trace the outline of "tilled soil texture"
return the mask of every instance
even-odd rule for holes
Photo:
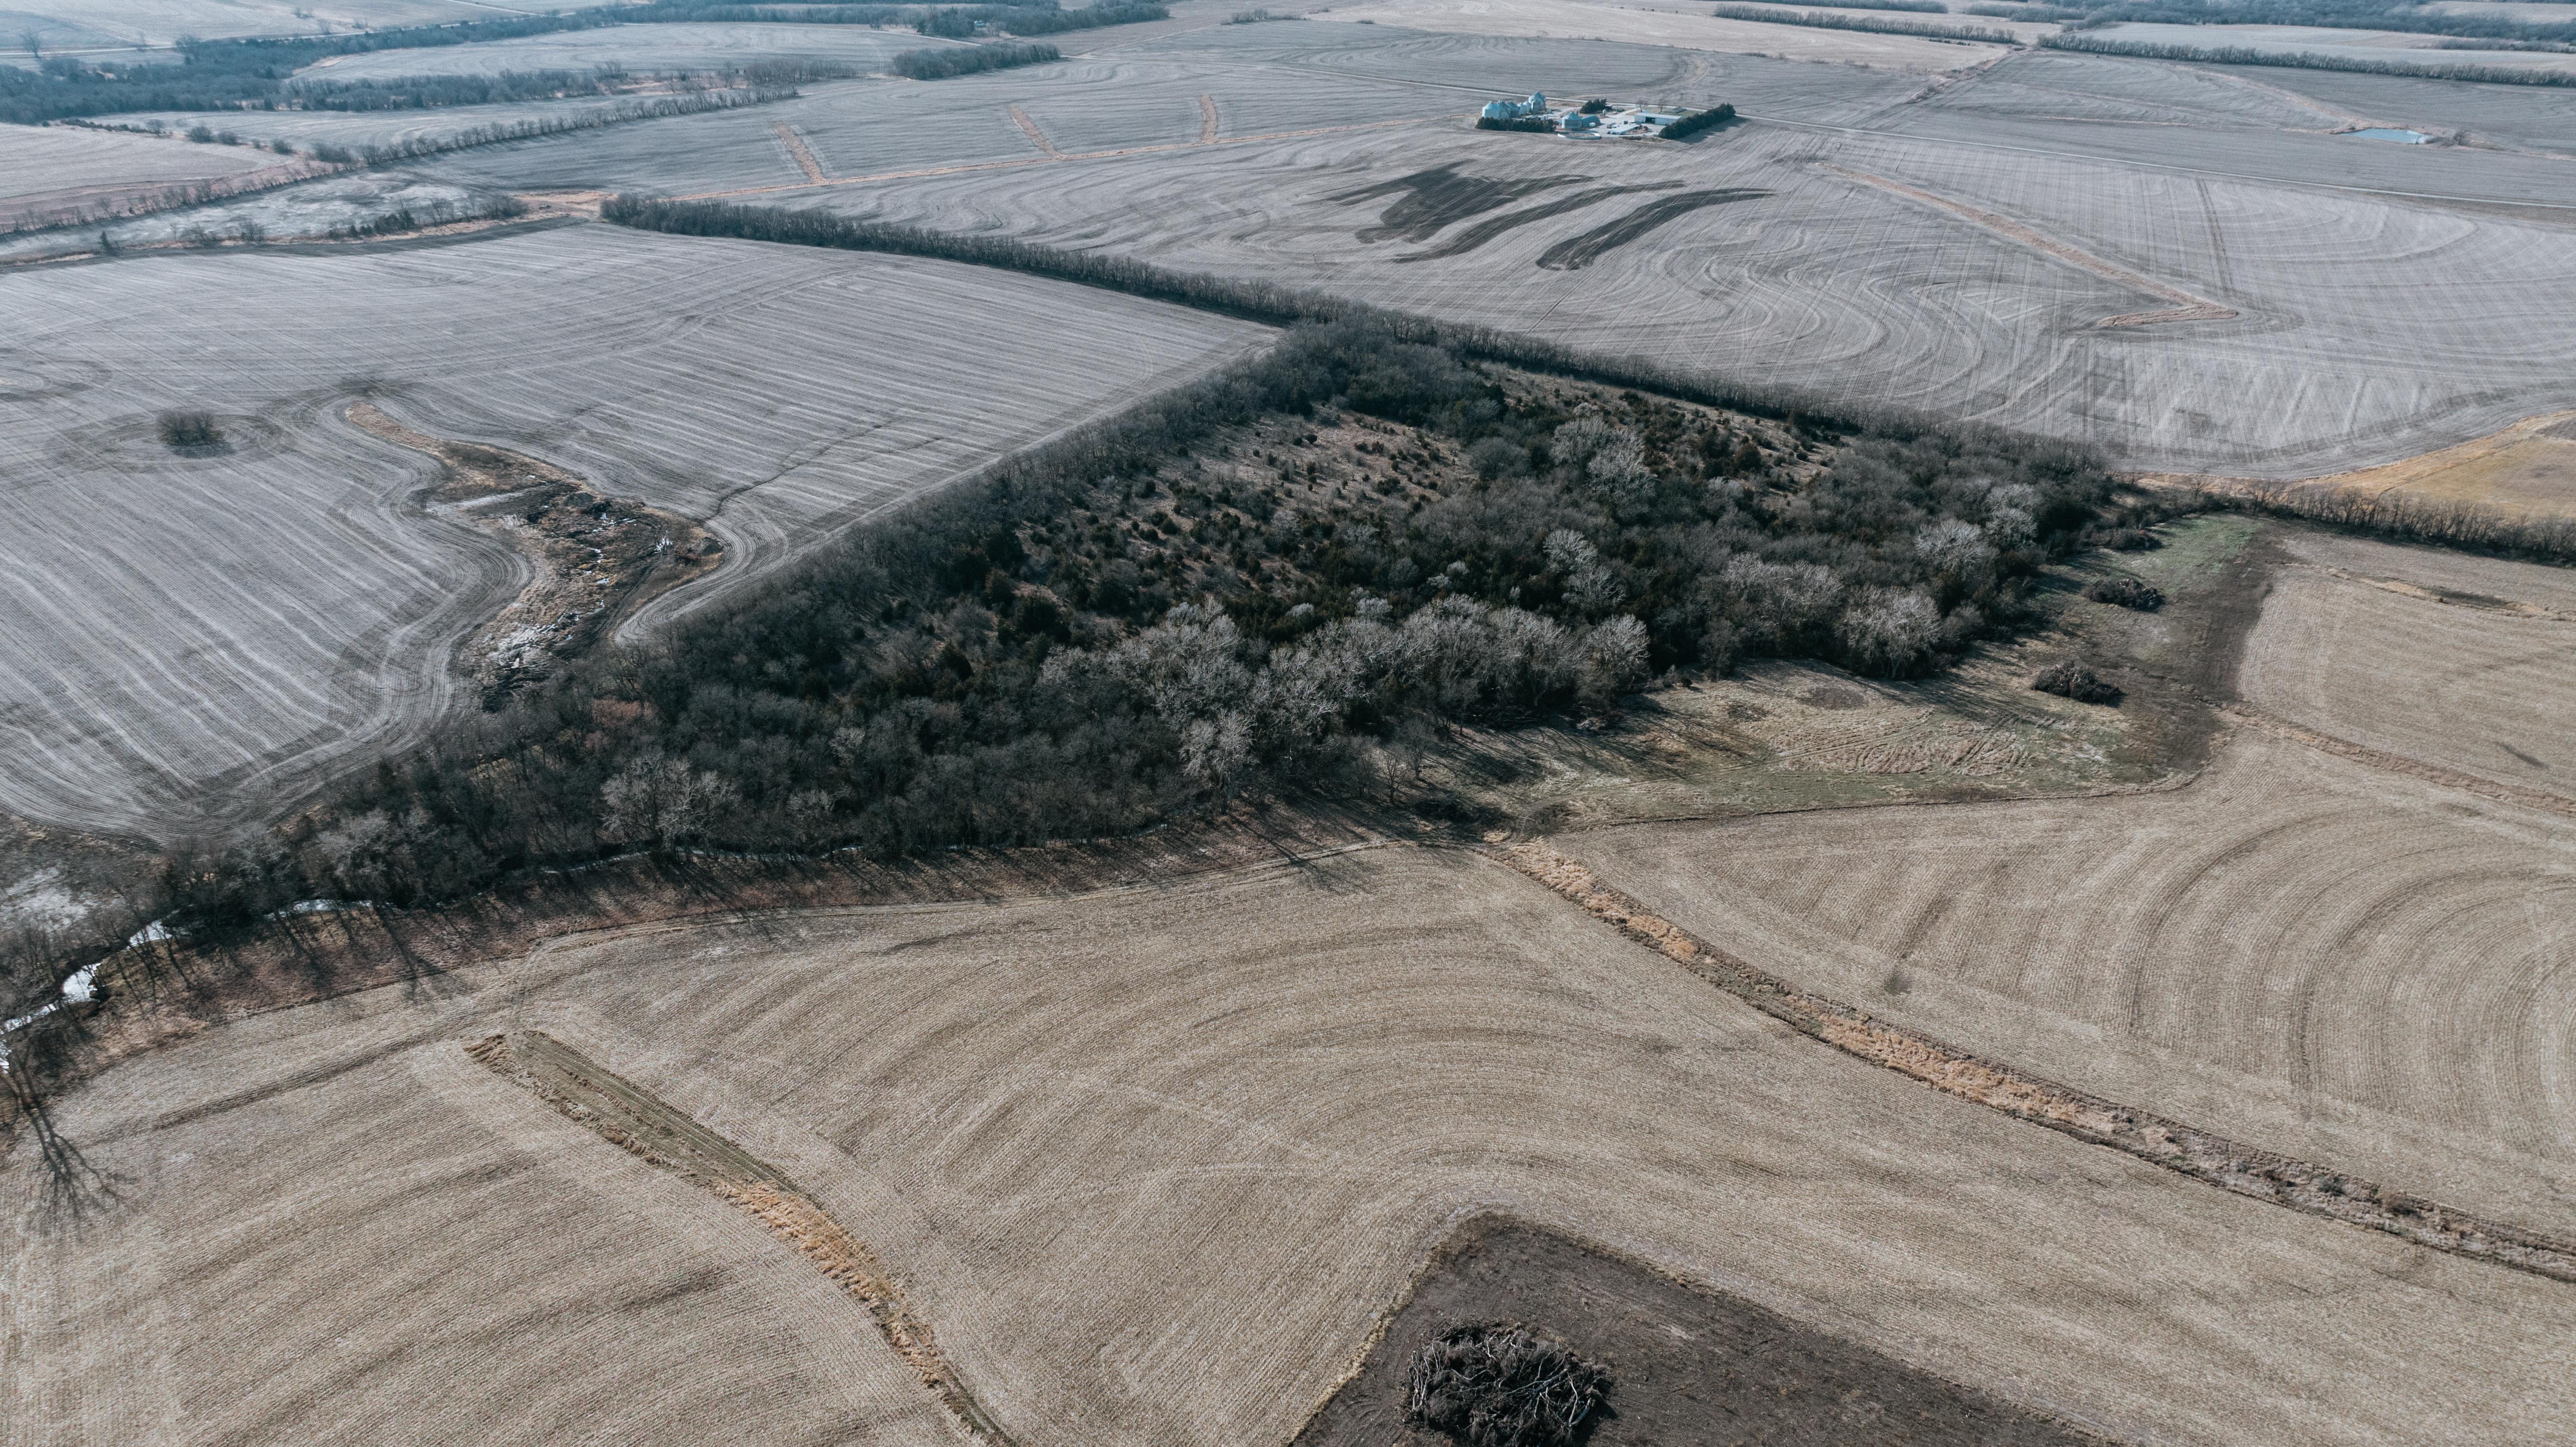
[[[1445,1440],[1405,1424],[1407,1365],[1421,1346],[1452,1326],[1509,1320],[1563,1341],[1614,1373],[1606,1409],[1583,1440],[1591,1447],[1702,1447],[1899,1442],[1916,1447],[2093,1447],[2104,1440],[2038,1417],[1725,1293],[1688,1284],[1590,1244],[1505,1217],[1483,1217],[1466,1224],[1440,1251],[1357,1372],[1299,1433],[1293,1447],[1411,1447]]]
[[[429,505],[510,540],[533,566],[534,573],[510,604],[468,642],[462,661],[484,691],[486,707],[550,672],[551,660],[585,650],[619,620],[653,597],[713,570],[721,545],[690,518],[631,499],[600,496],[572,472],[528,456],[479,444],[433,437],[404,427],[365,402],[350,407],[349,420],[376,435],[431,456],[442,464],[441,478],[428,495]]]
[[[1080,896],[778,914],[604,931],[304,1009],[275,1010],[132,1059],[55,1100],[52,1129],[113,1192],[85,1232],[48,1228],[36,1151],[0,1161],[1,1376],[16,1383],[0,1447],[153,1442],[581,1443],[702,1441],[709,1420],[761,1441],[954,1443],[953,1420],[839,1286],[746,1210],[577,1128],[465,1054],[491,1033],[543,1029],[777,1170],[867,1241],[998,1421],[1043,1447],[1254,1447],[1291,1441],[1459,1221],[1496,1210],[1607,1245],[2017,1405],[2128,1442],[2519,1444],[2568,1440],[2576,1291],[2244,1197],[1935,1090],[1805,1037],[1496,862],[1439,850],[1378,849]],[[708,1289],[657,1312],[635,1300],[673,1290],[698,1271]]]

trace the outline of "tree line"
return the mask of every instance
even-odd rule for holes
[[[410,137],[387,143],[348,147],[325,142],[312,143],[309,150],[316,159],[335,163],[380,166],[458,150],[600,128],[636,121],[706,113],[798,98],[802,92],[792,85],[692,92],[677,95],[631,98],[569,114],[491,123],[443,135]]]
[[[1976,638],[2025,625],[2032,576],[2094,526],[2113,484],[2084,450],[1983,430],[1744,429],[1640,392],[1582,410],[1508,393],[1490,367],[1366,316],[1295,326],[1271,352],[926,498],[643,647],[590,655],[298,817],[263,847],[177,860],[164,887],[174,922],[217,932],[314,896],[415,904],[478,891],[508,873],[641,849],[862,850],[873,856],[1128,833],[1241,795],[1369,792],[1449,722],[1519,722],[1617,708],[1619,697],[1674,669],[1721,670],[1749,657],[1824,655],[1880,676],[1932,670]],[[1318,430],[1354,419],[1377,429],[1387,475],[1338,476],[1310,445]]]
[[[2576,23],[2559,20],[2526,20],[2492,11],[2464,13],[2442,11],[2403,0],[2121,0],[2112,4],[2080,7],[2085,29],[2123,23],[2294,26],[2364,30],[2532,41],[2576,41]]]
[[[2559,565],[2576,565],[2576,518],[2509,512],[2489,505],[2386,490],[2373,494],[2347,489],[2283,485],[2253,492],[2200,489],[2196,494],[2197,506],[2252,512],[2319,523],[2397,540]]]
[[[962,75],[1051,62],[1061,59],[1061,52],[1055,45],[1039,42],[1002,41],[973,46],[899,52],[889,63],[889,70],[896,75],[923,81],[951,78]]]
[[[1092,12],[1061,12],[1055,0],[962,6],[817,3],[786,8],[694,3],[690,0],[657,0],[653,3],[342,34],[181,42],[178,61],[140,51],[131,61],[55,55],[33,69],[0,65],[0,123],[27,124],[126,112],[294,108],[295,74],[325,58],[390,50],[445,47],[619,25],[718,20],[953,27],[960,15],[1034,33],[1145,18],[1152,5],[1115,4],[1098,13],[1123,19],[1075,19]],[[398,83],[426,105],[475,104],[443,81]]]
[[[1919,37],[1980,42],[2011,46],[2020,43],[2012,32],[1991,27],[1952,25],[1833,13],[1829,11],[1796,11],[1756,5],[1718,4],[1710,12],[1714,18]]]
[[[2272,51],[2238,46],[2198,46],[2127,40],[2079,34],[2043,35],[2037,43],[2044,48],[2106,55],[2204,63],[2292,68],[2481,83],[2557,87],[2576,87],[2576,72],[2520,67],[2466,64],[2417,64],[2307,52]]]

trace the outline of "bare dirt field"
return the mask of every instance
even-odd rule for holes
[[[168,254],[0,277],[16,330],[0,350],[0,458],[17,481],[0,502],[16,552],[0,586],[0,809],[68,823],[168,835],[265,814],[350,751],[395,744],[455,704],[450,650],[523,585],[510,549],[464,523],[422,514],[414,500],[431,464],[339,420],[358,395],[421,434],[519,451],[586,479],[595,490],[680,514],[718,536],[731,560],[705,586],[662,596],[660,610],[692,602],[828,538],[838,527],[1263,343],[1263,329],[1081,288],[933,262],[660,238],[591,225],[433,247]],[[204,457],[174,455],[151,436],[156,410],[208,406],[227,419],[229,448]]]
[[[2566,569],[2474,559],[2347,538],[2295,535],[2289,546],[2294,563],[2278,576],[2238,680],[2245,703],[2274,717],[2433,768],[2457,770],[2509,787],[2576,799],[2576,742],[2566,725],[2576,689],[2576,580]]]
[[[1742,1298],[1690,1286],[1582,1242],[1496,1216],[1470,1220],[1438,1248],[1431,1267],[1359,1371],[1297,1436],[1296,1447],[1378,1447],[1437,1443],[1439,1436],[1406,1426],[1406,1370],[1414,1352],[1452,1326],[1517,1322],[1564,1342],[1615,1374],[1607,1410],[1586,1441],[1599,1447],[1653,1443],[1668,1447],[1718,1447],[1742,1443],[1817,1444],[1883,1440],[1949,1447],[2087,1447],[2102,1440],[1997,1404],[1900,1363],[1777,1316]]]
[[[1682,146],[1624,146],[1476,132],[1448,123],[1267,142],[739,196],[1144,257],[1171,266],[1315,285],[1387,305],[1849,400],[1905,405],[2087,440],[2137,468],[2300,476],[2413,455],[2576,401],[2545,341],[2554,323],[2499,331],[2491,320],[2563,294],[2544,278],[2576,244],[2576,230],[2392,204],[2383,200],[1886,136],[1750,126]],[[1443,172],[1487,180],[1494,204],[1420,240],[1384,229],[1388,184]],[[1596,197],[1571,211],[1540,195],[1506,209],[1515,182],[1571,173]],[[1644,217],[1660,201],[1605,190],[1656,186],[1739,193],[1726,203]],[[1601,230],[1618,241],[1572,268],[1548,264],[1556,248]],[[1633,213],[1649,223],[1632,237],[1616,227]],[[2318,355],[2335,357],[2332,386],[2316,370]]]
[[[2566,685],[2567,623],[2507,611],[2484,595],[2514,592],[2515,566],[2468,563],[2483,592],[2436,602],[2430,574],[2408,595],[2361,580],[2406,575],[2401,549],[2295,539],[2246,649],[2241,685],[2252,715],[2207,774],[2184,788],[2114,798],[1778,816],[1718,825],[1650,826],[1567,837],[1558,846],[1720,947],[1844,1001],[2085,1089],[2473,1209],[2564,1232],[2576,1221],[2576,1139],[2561,1129],[2576,1080],[2566,1072],[2563,902],[2576,890],[2576,841],[2550,701]],[[2564,598],[2565,574],[2529,569],[2555,589],[2523,591]]]
[[[2517,1442],[2564,1432],[2576,1301],[2562,1285],[2239,1198],[1942,1095],[1784,1030],[1498,864],[1416,851],[1384,851],[1074,898],[798,914],[564,940],[529,957],[246,1020],[117,1067],[59,1103],[55,1127],[117,1196],[79,1233],[19,1228],[8,1239],[19,1440],[450,1439],[466,1431],[609,1437],[701,1403],[794,1433],[825,1412],[922,1421],[869,1313],[738,1208],[605,1142],[465,1054],[493,1031],[540,1029],[783,1172],[882,1262],[1001,1426],[1020,1442],[1284,1443],[1329,1395],[1457,1221],[1495,1209],[1590,1240],[1971,1389],[2116,1436],[2202,1443]],[[611,1337],[592,1306],[640,1295],[672,1303]],[[42,1199],[31,1149],[0,1180],[21,1212]],[[164,1352],[148,1373],[108,1370],[137,1326]],[[615,1341],[615,1372],[562,1372]],[[730,1324],[749,1280],[765,1324]]]

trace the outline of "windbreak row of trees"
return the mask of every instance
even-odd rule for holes
[[[2043,36],[2038,43],[2045,48],[2108,55],[2206,63],[2294,68],[2496,84],[2561,87],[2576,86],[2576,72],[2530,67],[2436,63],[2415,63],[2319,53],[2274,51],[2238,46],[2199,46],[2127,40],[2082,34]]]
[[[494,122],[452,133],[405,138],[386,143],[353,147],[317,142],[309,148],[316,159],[336,163],[381,166],[464,149],[600,128],[631,122],[705,113],[797,98],[802,93],[793,86],[766,86],[624,99],[604,106],[516,121]]]
[[[911,50],[896,55],[888,65],[893,73],[910,79],[927,81],[995,70],[1052,62],[1061,59],[1061,51],[1054,45],[1041,42],[1000,41],[969,47]]]
[[[2114,4],[2079,7],[2086,27],[2125,23],[2300,26],[2379,30],[2464,37],[2549,41],[2576,41],[2576,24],[2551,17],[2522,18],[2508,11],[2448,12],[2403,0],[2125,0]],[[2068,7],[2044,7],[2065,13]]]
[[[2018,44],[2012,32],[1991,27],[1945,24],[1834,13],[1830,11],[1795,11],[1766,6],[1719,3],[1710,12],[1716,18],[1941,39],[1964,40],[2007,45]]]
[[[2094,522],[2111,480],[2082,450],[1991,433],[1757,431],[1641,393],[1580,407],[1363,316],[1292,328],[1272,352],[1013,462],[858,532],[744,600],[642,649],[594,654],[301,819],[271,847],[174,869],[170,902],[183,923],[218,929],[314,896],[410,903],[472,892],[509,871],[640,849],[863,850],[875,856],[1132,832],[1246,792],[1376,789],[1446,723],[1520,721],[1603,710],[1666,669],[1722,669],[1748,657],[1824,654],[1881,675],[1925,671],[1975,637],[2018,625],[2032,572]],[[1334,426],[1371,437],[1366,487],[1315,440]]]

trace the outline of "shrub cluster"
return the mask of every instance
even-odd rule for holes
[[[1582,1358],[1566,1345],[1506,1324],[1456,1326],[1418,1349],[1407,1366],[1407,1424],[1443,1433],[1466,1447],[1570,1447],[1601,1406],[1613,1379],[1606,1368]]]
[[[1545,115],[1531,115],[1502,119],[1480,116],[1474,127],[1481,130],[1554,134],[1556,130],[1555,123]]]
[[[201,410],[168,410],[160,413],[156,420],[156,434],[163,444],[174,449],[208,448],[221,445],[226,438],[214,413]]]
[[[2082,703],[2116,706],[2124,695],[2119,688],[2098,676],[2088,665],[2072,660],[2063,660],[2044,667],[2032,680],[2032,689],[2059,695]]]
[[[2162,607],[2165,597],[2159,589],[2132,575],[2116,574],[2092,581],[2083,591],[2083,596],[2092,601],[2139,611],[2156,611]]]

